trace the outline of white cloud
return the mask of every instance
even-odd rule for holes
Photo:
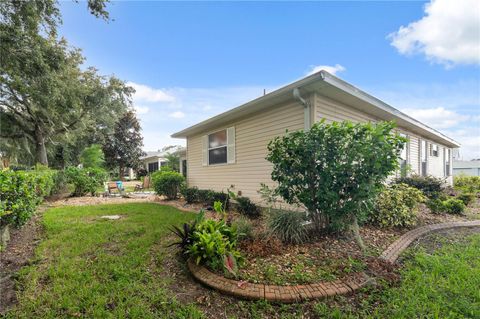
[[[391,40],[391,44],[402,54],[409,55],[419,53],[423,54],[431,61],[444,64],[448,66],[455,64],[480,64],[480,1],[476,0],[433,0],[425,6],[425,16],[419,20],[411,23],[407,26],[401,26],[398,31],[392,33],[387,37]]]
[[[132,99],[136,102],[171,102],[175,100],[174,96],[173,96],[166,92],[166,90],[153,88],[146,85],[136,83],[132,82],[127,82],[127,86],[128,85],[134,88],[136,92],[134,94]]]
[[[134,105],[134,108],[137,114],[145,114],[149,112],[149,107],[145,106]]]
[[[437,129],[443,129],[450,128],[454,127],[462,122],[470,119],[470,116],[460,114],[456,112],[440,107],[436,108],[418,109],[402,109],[402,111],[416,119],[428,125]]]
[[[185,117],[185,113],[184,113],[180,111],[176,111],[176,112],[171,113],[170,112],[169,117],[178,119],[183,118]]]
[[[332,74],[334,74],[345,71],[346,69],[345,67],[339,64],[337,64],[333,66],[325,65],[311,65],[309,70],[306,73],[306,75],[310,75],[318,72],[322,70],[324,70]]]

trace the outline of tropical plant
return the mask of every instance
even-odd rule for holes
[[[189,246],[193,244],[193,234],[196,229],[198,224],[204,220],[204,212],[202,209],[196,216],[194,220],[190,223],[184,223],[181,229],[173,224],[169,230],[178,237],[180,241],[173,242],[166,247],[177,246],[181,249],[182,253],[186,254]]]
[[[210,266],[217,266],[223,264],[224,256],[230,254],[237,259],[241,258],[240,252],[236,249],[237,241],[237,232],[235,228],[229,226],[222,220],[218,221],[212,220],[205,220],[198,224],[196,229],[193,234],[193,244],[188,247],[187,253],[197,264],[204,263]]]
[[[172,171],[158,171],[152,174],[152,180],[155,191],[158,195],[162,195],[166,197],[168,200],[177,199],[180,191],[183,187],[185,182],[185,178],[182,174]]]
[[[405,227],[415,224],[417,217],[418,205],[421,203],[426,201],[426,198],[420,190],[416,188],[408,186],[407,184],[394,184],[387,187],[377,196],[373,209],[370,212],[368,218],[370,222],[381,227]]]
[[[273,163],[272,180],[278,183],[277,192],[288,204],[302,205],[307,211],[310,219],[317,230],[322,230],[326,216],[335,226],[350,227],[359,246],[365,248],[359,233],[358,221],[364,217],[365,205],[376,196],[384,182],[398,167],[398,157],[407,140],[394,131],[394,122],[364,123],[355,124],[348,122],[327,124],[323,119],[306,132],[302,131],[290,132],[281,137],[277,137],[269,143],[267,160]]]
[[[308,238],[308,233],[305,227],[307,220],[305,213],[285,210],[278,210],[272,212],[269,218],[268,223],[268,228],[270,233],[275,236],[279,238],[283,243],[292,244],[301,244],[305,242]]]

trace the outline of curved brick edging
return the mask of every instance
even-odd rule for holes
[[[399,256],[413,241],[422,236],[430,232],[453,228],[464,227],[480,227],[480,220],[473,220],[475,221],[459,222],[451,222],[438,224],[434,224],[421,227],[412,230],[406,233],[388,247],[379,257],[392,263],[393,263],[397,260]]]
[[[369,283],[371,279],[364,273],[357,273],[355,278],[347,280],[337,280],[330,282],[322,282],[313,284],[282,286],[278,285],[258,284],[248,282],[232,280],[216,274],[188,259],[187,265],[194,278],[203,284],[221,292],[230,295],[246,299],[257,300],[265,300],[289,303],[323,298],[329,296],[347,294],[355,291],[363,287]],[[427,233],[444,229],[460,227],[471,227],[480,226],[480,220],[465,222],[454,222],[424,226],[410,231],[403,235],[386,249],[381,255],[380,258],[393,263],[404,250],[416,239]]]

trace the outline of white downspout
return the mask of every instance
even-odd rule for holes
[[[304,131],[309,131],[311,127],[312,123],[311,118],[311,107],[310,102],[301,97],[300,93],[299,88],[295,88],[293,91],[293,95],[295,99],[296,99],[303,105],[304,109]]]

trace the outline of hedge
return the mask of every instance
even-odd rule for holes
[[[31,217],[35,211],[36,207],[42,202],[43,198],[52,194],[59,187],[56,184],[58,172],[56,171],[44,168],[39,168],[31,171],[14,171],[6,169],[0,171],[0,225],[10,224],[17,227],[24,225]]]

